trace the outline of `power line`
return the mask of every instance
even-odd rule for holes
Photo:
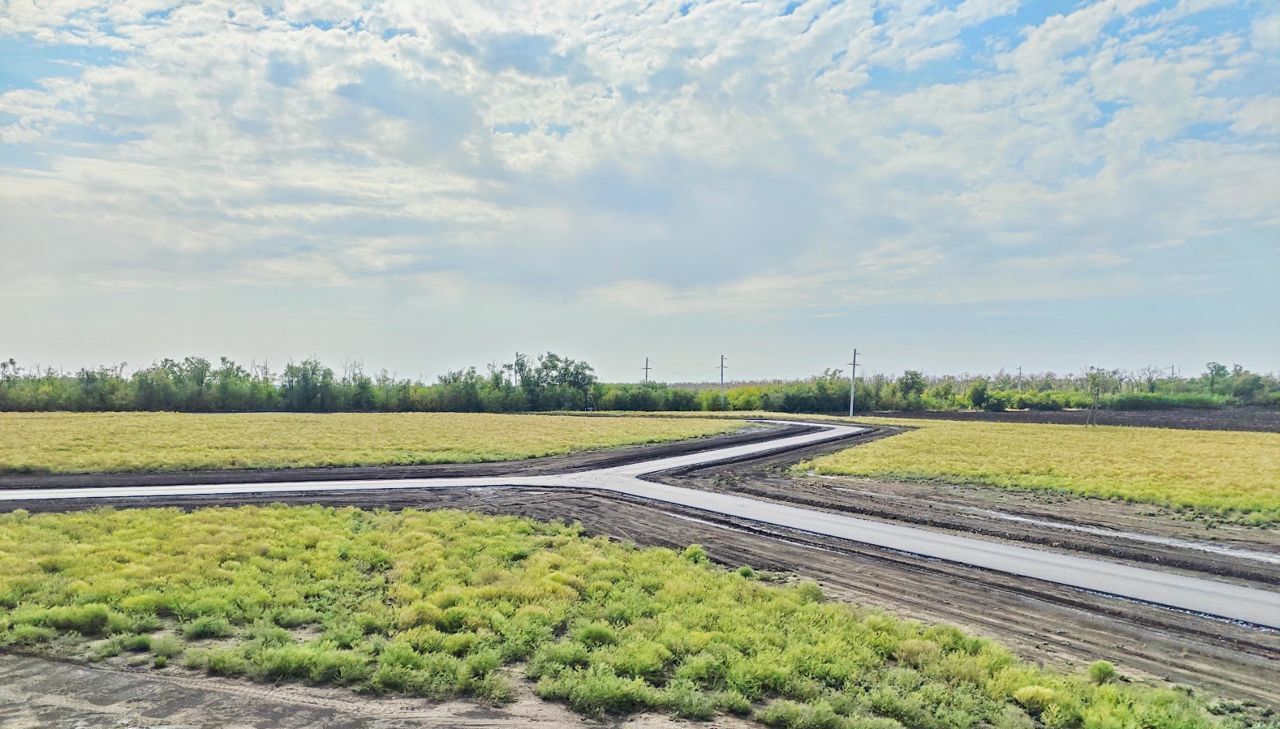
[[[719,367],[720,375],[720,391],[721,401],[723,402],[725,398],[725,383],[724,374],[726,365],[725,364],[726,357],[722,354],[720,357],[720,363]]]
[[[857,357],[858,352],[855,347],[851,362],[849,363],[850,367],[850,389],[849,412],[849,417],[853,417],[855,402],[856,380]]]

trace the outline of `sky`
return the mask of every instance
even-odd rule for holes
[[[578,2],[224,2],[5,0],[0,10],[0,357],[70,368],[192,354],[280,364],[307,356],[415,377],[548,349],[590,361],[605,380],[639,380],[645,356],[660,381],[714,380],[723,353],[729,380],[802,376],[846,364],[855,346],[868,372],[1079,371],[1087,367],[1173,366],[1190,374],[1212,359],[1270,372],[1280,368],[1280,9],[1266,1],[1198,0],[1072,2],[993,0]]]

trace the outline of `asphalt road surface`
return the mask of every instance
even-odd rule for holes
[[[782,451],[858,434],[866,428],[817,423],[813,432],[766,441],[607,468],[556,475],[430,478],[394,480],[367,480],[48,489],[16,489],[0,491],[0,501],[21,502],[70,499],[143,500],[150,496],[233,496],[237,494],[304,493],[503,486],[559,487],[614,492],[635,497],[857,542],[916,555],[953,562],[1117,597],[1280,630],[1280,591],[1271,591],[1112,562],[1102,559],[1076,556],[749,498],[651,482],[641,477],[654,473]]]

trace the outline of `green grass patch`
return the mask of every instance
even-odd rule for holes
[[[53,639],[107,656],[132,651],[162,667],[175,658],[205,673],[263,681],[339,685],[370,692],[444,699],[464,696],[495,705],[513,699],[512,673],[524,672],[541,696],[593,717],[655,711],[697,721],[732,712],[778,727],[969,729],[975,727],[1069,729],[1209,729],[1222,723],[1186,693],[1120,681],[1106,666],[1068,675],[1039,669],[992,642],[943,626],[929,626],[825,600],[817,585],[778,586],[709,563],[704,550],[642,549],[582,535],[574,526],[448,511],[366,511],[348,508],[270,506],[195,510],[149,509],[0,515],[0,642],[34,651]],[[137,631],[136,625],[164,626],[160,632]],[[50,559],[61,566],[54,572],[39,567]]]
[[[822,474],[983,485],[1012,489],[1063,491],[1088,496],[1154,504],[1232,521],[1253,524],[1280,524],[1280,434],[1122,427],[878,419],[866,419],[866,423],[910,425],[914,430],[818,458],[795,468]]]
[[[670,419],[634,417],[591,418],[571,416],[458,413],[346,413],[324,414],[276,413],[220,414],[146,413],[0,413],[0,473],[49,473],[360,466],[480,462],[558,455],[579,451],[707,436],[741,428],[744,424],[710,419]]]

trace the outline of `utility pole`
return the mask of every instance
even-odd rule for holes
[[[1018,391],[1022,391],[1022,366],[1018,366]]]
[[[849,411],[849,417],[853,417],[855,404],[856,376],[857,358],[858,352],[856,348],[853,351],[852,359],[850,363],[850,388]]]
[[[720,363],[719,367],[720,373],[720,397],[722,404],[725,402],[725,382],[724,378],[725,364],[726,357],[722,354],[720,357]]]
[[[1175,369],[1174,365],[1170,365],[1170,379],[1174,379],[1175,377]]]
[[[649,372],[652,368],[650,366],[650,361],[648,357],[645,357],[645,364],[643,368],[644,374],[644,381],[646,384],[649,380]]]

